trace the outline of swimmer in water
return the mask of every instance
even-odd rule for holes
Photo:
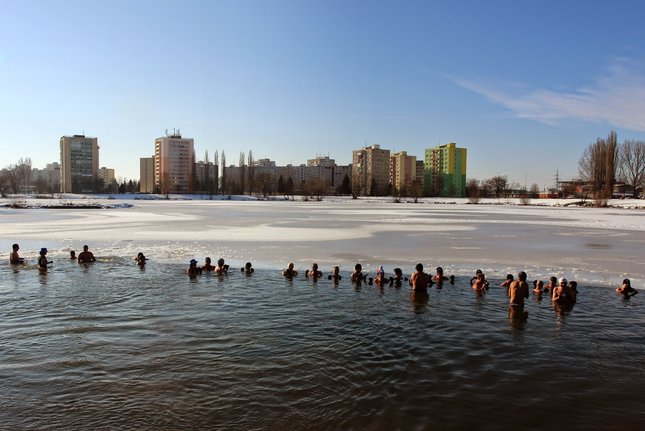
[[[437,266],[435,275],[432,278],[433,281],[438,282],[438,283],[449,279],[448,277],[444,275],[444,272],[442,267],[438,267]]]
[[[390,277],[390,286],[394,285],[396,287],[401,287],[402,283],[402,281],[404,281],[403,273],[401,269],[401,268],[395,268],[394,271],[394,277]],[[407,281],[406,277],[405,281]]]
[[[355,283],[359,283],[366,280],[366,275],[362,273],[362,266],[359,262],[355,266],[354,271],[351,276],[351,281]]]
[[[449,280],[449,278],[448,277],[444,275],[444,272],[442,267],[438,267],[437,266],[435,275],[431,277],[430,286],[433,282],[436,283],[436,287],[437,289],[441,289],[444,281]]]
[[[241,272],[242,272],[246,275],[250,275],[254,273],[254,269],[251,262],[246,262],[245,266],[242,269],[241,267]]]
[[[96,261],[95,257],[91,251],[89,251],[89,247],[85,244],[83,247],[83,252],[81,252],[78,256],[78,262],[81,263],[91,263]]]
[[[475,277],[473,282],[472,283],[472,288],[476,290],[477,292],[481,292],[482,293],[486,291],[488,284],[486,280],[485,279],[484,274],[480,272]]]
[[[628,298],[638,294],[638,291],[631,286],[631,283],[629,279],[624,279],[623,282],[622,286],[616,289],[616,293],[619,294],[623,295],[623,297],[627,299]]]
[[[423,266],[420,262],[415,267],[415,271],[410,277],[409,282],[412,287],[412,290],[416,292],[427,292],[427,288],[430,282],[430,276],[423,271]]]
[[[544,287],[546,293],[547,290],[552,298],[554,290],[558,287],[558,281],[557,277],[553,276],[552,275],[549,279],[549,283]]]
[[[557,287],[553,288],[553,292],[551,296],[553,302],[565,303],[569,302],[568,287],[568,281],[565,277],[561,277],[559,281],[559,285]]]
[[[339,272],[340,272],[339,266],[334,266],[332,270],[332,274],[328,276],[328,279],[333,281],[334,283],[335,284],[339,284],[338,283],[342,278],[342,277]]]
[[[572,280],[573,281],[569,281],[568,291],[569,301],[574,304],[577,300],[577,296],[578,292],[577,287],[577,282]]]
[[[197,266],[197,260],[193,259],[190,260],[190,265],[186,272],[190,277],[194,277],[202,274],[202,269]]]
[[[227,275],[229,267],[230,266],[224,263],[225,262],[223,258],[219,258],[217,262],[217,266],[215,267],[214,272],[217,274]]]
[[[71,250],[70,253],[70,260],[75,260],[77,259],[76,254],[74,250]]]
[[[500,284],[500,287],[504,287],[508,293],[508,291],[510,285],[514,280],[514,278],[512,274],[507,274],[506,279],[503,283]]]
[[[53,262],[47,260],[46,256],[48,252],[47,248],[41,248],[40,253],[39,251],[38,266],[40,271],[46,272],[48,268]]]
[[[541,280],[536,280],[534,283],[535,287],[534,285],[533,293],[541,296],[544,291],[544,282]]]
[[[312,277],[310,278],[316,279],[322,277],[322,272],[320,271],[317,263],[313,263],[311,269],[305,271],[305,277],[307,278]]]
[[[202,271],[213,271],[217,268],[216,267],[212,265],[212,262],[210,257],[206,257],[205,260],[205,264],[201,267]]]
[[[283,276],[288,278],[292,278],[297,276],[298,275],[298,271],[294,270],[294,264],[295,263],[291,262],[288,264],[288,268],[283,271]]]
[[[137,263],[137,265],[141,267],[145,266],[147,259],[143,253],[141,252],[139,252],[136,257],[135,259]]]
[[[489,288],[489,284],[485,277],[484,273],[481,269],[477,269],[475,275],[470,281],[471,286],[475,287],[473,284],[478,283],[477,291],[478,290],[488,290]],[[478,282],[479,279],[479,284]]]
[[[24,264],[24,259],[20,257],[18,252],[19,248],[19,244],[13,244],[12,247],[12,251],[10,254],[10,264],[16,265],[17,264]]]
[[[385,282],[385,277],[384,268],[381,264],[377,269],[375,277],[373,281],[375,285],[382,286]]]
[[[524,271],[518,272],[518,280],[513,281],[509,286],[508,292],[509,302],[510,307],[520,307],[520,308],[524,306],[524,299],[529,297],[529,287],[526,281],[527,275]]]

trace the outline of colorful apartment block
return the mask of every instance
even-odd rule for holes
[[[467,150],[464,148],[458,148],[455,143],[450,143],[425,150],[425,194],[429,196],[461,197],[465,196],[466,182]]]

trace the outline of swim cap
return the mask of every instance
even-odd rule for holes
[[[40,254],[46,254],[48,251],[48,249],[43,247],[42,249],[41,247]]]
[[[559,282],[562,283],[566,283],[569,281],[564,277],[563,277],[559,279]]]

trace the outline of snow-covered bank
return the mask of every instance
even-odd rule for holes
[[[57,194],[40,196],[28,195],[10,195],[6,198],[0,199],[0,207],[48,208],[64,206],[71,207],[77,206],[114,207],[127,207],[129,204],[116,204],[115,201],[127,201],[130,205],[134,201],[247,201],[253,202],[262,201],[274,201],[315,202],[315,199],[306,199],[301,196],[295,196],[288,199],[283,196],[271,196],[267,197],[240,195],[197,195],[189,194],[185,195],[137,194]],[[418,205],[430,204],[435,205],[499,205],[553,207],[594,207],[594,200],[566,199],[530,199],[508,198],[483,198],[475,203],[466,198],[421,198],[415,203],[412,198],[401,198],[396,200],[392,197],[360,197],[356,199],[346,196],[325,196],[321,201],[334,203],[347,202],[353,202],[357,204],[409,204],[414,203]],[[609,199],[606,208],[645,209],[645,199]]]

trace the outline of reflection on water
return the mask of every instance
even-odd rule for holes
[[[325,275],[316,281],[298,277],[288,281],[276,271],[245,276],[237,271],[222,277],[210,273],[190,279],[183,266],[149,263],[142,269],[130,260],[116,258],[82,267],[72,262],[59,262],[44,275],[34,268],[16,269],[0,263],[0,353],[0,422],[3,429],[295,429],[488,429],[511,428],[637,429],[644,421],[641,392],[645,379],[642,367],[645,355],[641,298],[624,301],[607,289],[582,286],[576,308],[553,306],[548,298],[529,300],[523,310],[508,307],[504,289],[493,287],[483,295],[473,292],[466,277],[424,294],[411,293],[406,283],[401,287],[352,284],[348,273],[336,284]]]
[[[528,311],[524,310],[524,307],[510,306],[508,308],[508,317],[511,327],[517,330],[524,330],[528,321],[529,316]]]

